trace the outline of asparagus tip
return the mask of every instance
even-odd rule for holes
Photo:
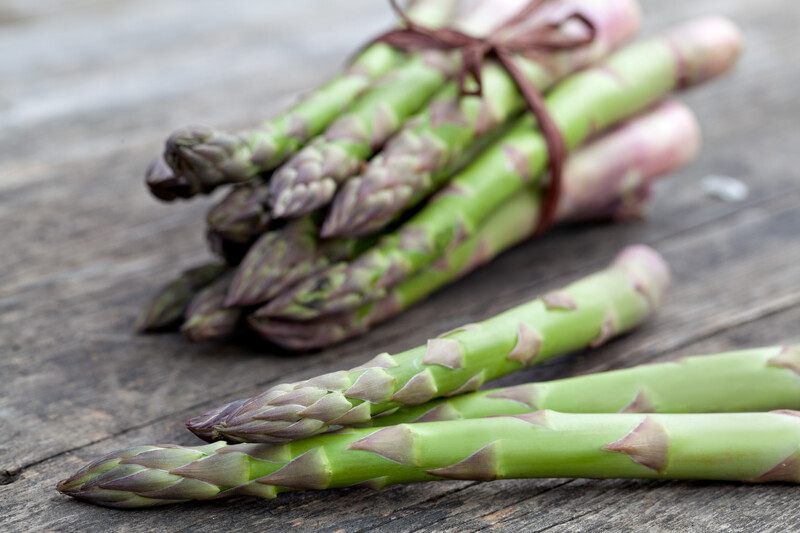
[[[216,440],[218,436],[216,426],[233,414],[244,404],[246,400],[237,400],[217,408],[213,409],[189,419],[185,423],[187,429],[201,439],[210,442]]]
[[[166,141],[164,160],[174,173],[182,179],[181,186],[174,194],[180,194],[185,198],[213,191],[216,187],[225,183],[246,181],[256,173],[251,160],[252,150],[242,135],[234,135],[202,126],[189,126],[173,132]],[[174,185],[165,182],[163,194],[170,194]]]
[[[157,198],[163,201],[170,202],[180,198],[187,198],[191,196],[190,187],[189,183],[180,176],[176,176],[165,160],[163,156],[159,156],[151,162],[146,171],[145,176],[145,181],[151,193]]]

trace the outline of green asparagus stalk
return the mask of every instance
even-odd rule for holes
[[[622,219],[640,216],[649,198],[655,178],[682,166],[695,155],[699,146],[699,128],[690,110],[678,102],[668,102],[610,132],[574,154],[565,167],[563,186],[557,216],[559,221]],[[249,325],[269,341],[289,349],[304,350],[326,347],[363,333],[376,324],[395,316],[445,285],[452,282],[491,260],[502,252],[532,237],[539,219],[540,197],[535,188],[528,188],[506,201],[482,226],[478,232],[427,269],[390,289],[386,297],[353,310],[308,321],[289,321],[265,317],[257,310],[247,317]]]
[[[395,356],[380,354],[364,365],[350,371],[336,372],[296,383],[277,385],[252,398],[233,402],[187,421],[188,428],[203,439],[254,442],[284,442],[368,421],[373,417],[403,406],[421,404],[436,398],[476,390],[482,383],[589,345],[597,346],[641,323],[659,306],[669,281],[668,267],[656,252],[644,245],[625,249],[607,269],[477,324],[464,326]]]
[[[525,109],[525,102],[508,73],[495,63],[488,63],[481,69],[485,96],[460,98],[455,84],[403,128],[370,163],[360,176],[347,180],[337,194],[322,229],[323,237],[352,237],[373,233],[383,228],[405,210],[418,203],[442,186],[456,168],[461,167],[475,150],[477,141],[489,137],[505,122]],[[561,78],[598,61],[637,31],[640,23],[640,9],[635,0],[583,0],[571,3],[569,7],[586,14],[596,29],[597,35],[591,46],[572,51],[552,53],[538,61],[517,58],[517,63],[525,70],[529,82],[541,91],[547,90]]]
[[[378,489],[393,484],[440,480],[490,480],[522,478],[634,478],[672,480],[717,480],[750,482],[800,482],[800,412],[784,410],[767,413],[705,414],[569,414],[548,411],[505,417],[399,425],[376,429],[349,430],[283,445],[245,444],[231,446],[220,443],[197,447],[143,446],[109,454],[58,484],[60,492],[96,504],[115,507],[142,507],[193,500],[203,500],[237,496],[272,498],[284,491],[362,486]]]
[[[301,216],[327,204],[334,194],[339,183],[356,174],[370,155],[378,148],[433,96],[455,72],[460,63],[458,54],[435,50],[428,50],[414,55],[408,62],[392,71],[376,83],[355,102],[348,112],[342,114],[330,125],[324,134],[307,145],[274,173],[270,181],[270,206],[274,216],[284,218]],[[507,7],[518,8],[518,2],[484,0],[485,6],[458,19],[454,25],[466,33],[481,35],[486,34],[514,14]]]
[[[780,409],[800,409],[800,346],[777,346],[682,358],[678,361],[643,365],[631,368],[464,394],[452,398],[435,400],[422,405],[403,408],[390,415],[373,419],[370,425],[383,427],[405,423],[481,418],[491,416],[524,414],[543,409],[574,413],[603,413],[632,412],[671,413],[756,412]]]
[[[163,162],[157,161],[147,172],[147,183],[154,196],[167,201],[209,193],[222,184],[243,182],[274,168],[299,149],[310,139],[324,130],[335,118],[376,80],[401,64],[407,56],[385,43],[376,43],[365,49],[340,75],[314,91],[289,109],[262,123],[258,128],[233,134],[202,127],[189,127],[176,131],[167,140],[164,157],[174,173],[167,172]],[[409,9],[409,16],[423,25],[440,26],[449,22],[455,8],[455,0],[416,0]]]
[[[454,178],[444,190],[398,230],[383,237],[380,243],[352,262],[339,264],[301,283],[272,301],[263,311],[264,315],[296,320],[308,320],[323,315],[345,311],[385,297],[388,289],[429,265],[448,250],[471,236],[490,215],[507,199],[538,180],[546,168],[547,150],[543,137],[534,129],[532,117],[525,117],[509,132]],[[547,98],[547,105],[569,148],[574,149],[589,137],[625,119],[658,101],[671,90],[699,83],[727,71],[735,61],[740,49],[740,35],[733,23],[721,18],[704,18],[678,27],[661,36],[632,45],[615,54],[606,63],[573,76],[560,84]]]
[[[177,278],[166,285],[159,291],[142,311],[136,321],[136,330],[140,332],[150,332],[166,330],[178,326],[190,301],[198,291],[220,277],[227,270],[226,266],[216,262],[206,264],[186,270]]]
[[[212,208],[207,215],[207,225],[209,230],[222,238],[235,243],[251,243],[254,235],[264,233],[268,227],[271,217],[265,208],[268,194],[268,186],[264,183],[257,180],[252,181],[236,186],[226,195],[224,199]]]
[[[186,319],[181,328],[183,335],[190,340],[196,342],[223,339],[233,334],[241,316],[241,310],[228,308],[224,304],[224,299],[231,281],[231,273],[229,272],[198,292],[190,302],[186,311]]]

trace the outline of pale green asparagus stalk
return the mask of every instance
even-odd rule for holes
[[[275,172],[270,181],[270,206],[274,217],[284,218],[304,215],[328,203],[341,182],[357,173],[368,158],[439,90],[455,73],[460,64],[459,54],[435,50],[427,50],[416,54],[406,63],[394,69],[376,83],[330,125],[323,135],[312,141]],[[485,35],[511,17],[519,6],[519,2],[507,0],[482,0],[482,7],[456,19],[455,27],[470,34]]]
[[[566,164],[557,214],[557,221],[621,219],[641,216],[650,195],[656,177],[672,171],[689,161],[697,152],[700,143],[699,128],[693,115],[687,107],[676,102],[668,102],[606,134],[572,156]],[[477,233],[438,260],[431,268],[422,271],[390,289],[386,297],[353,310],[308,321],[289,321],[265,317],[257,310],[248,316],[248,324],[267,340],[289,349],[300,350],[323,348],[363,333],[376,324],[395,316],[445,285],[452,282],[488,262],[504,251],[532,237],[540,217],[540,196],[536,188],[528,188],[506,201],[482,226]],[[235,278],[240,278],[241,268]]]
[[[445,399],[434,400],[422,405],[403,408],[390,415],[373,419],[370,425],[383,427],[404,423],[468,419],[502,415],[523,414],[542,409],[574,413],[611,413],[622,412],[677,413],[756,412],[780,409],[800,409],[800,346],[774,346],[718,354],[687,357],[676,361],[643,365],[631,368],[567,378],[548,382],[532,383],[471,393]]]
[[[136,330],[142,332],[150,332],[170,329],[179,325],[183,317],[187,306],[192,298],[202,289],[224,274],[227,269],[225,265],[216,262],[206,264],[184,271],[180,276],[163,287],[153,298],[142,311],[136,321]]]
[[[189,420],[186,424],[192,432],[207,440],[225,439],[231,442],[285,442],[369,421],[373,417],[403,406],[422,404],[435,398],[474,391],[485,382],[569,352],[590,346],[597,346],[641,323],[659,306],[669,282],[668,267],[656,252],[644,245],[625,249],[607,269],[477,324],[467,325],[429,341],[424,345],[393,356],[383,353],[357,369],[332,373],[300,382],[277,385],[252,398],[236,401]]]
[[[632,478],[674,480],[709,480],[800,483],[800,412],[785,410],[768,413],[704,414],[569,414],[547,411],[504,417],[399,425],[376,429],[355,429],[281,445],[252,444],[228,445],[220,443],[196,447],[144,446],[113,453],[94,462],[57,486],[62,493],[99,505],[115,507],[143,507],[194,500],[205,500],[236,496],[271,498],[285,491],[342,487],[367,487],[378,489],[394,484],[439,480],[468,480],[485,481],[526,478]]]
[[[189,198],[198,194],[207,194],[220,185],[246,181],[276,167],[290,155],[300,149],[308,140],[322,132],[347,106],[353,103],[374,81],[400,65],[407,58],[405,54],[384,43],[376,43],[367,48],[338,76],[309,94],[292,107],[254,129],[234,134],[202,127],[189,127],[173,133],[167,140],[164,157],[172,171],[168,170],[164,161],[159,160],[148,170],[147,183],[152,193],[158,198],[169,201],[178,198]],[[435,27],[447,24],[455,9],[456,0],[416,0],[408,10],[409,16],[418,23]]]
[[[539,180],[547,165],[547,150],[543,137],[533,126],[533,118],[526,117],[468,167],[453,178],[448,186],[400,229],[383,237],[380,243],[352,262],[337,265],[303,282],[270,302],[263,312],[267,316],[304,320],[359,307],[365,303],[383,298],[389,289],[429,265],[448,250],[470,237],[506,199]],[[650,106],[672,90],[703,82],[728,70],[738,57],[741,40],[739,32],[730,21],[720,18],[703,18],[678,27],[662,35],[630,46],[615,54],[603,64],[573,76],[560,84],[547,98],[547,105],[569,148],[574,149],[589,137]]]
[[[461,167],[478,150],[481,141],[491,137],[501,125],[525,109],[523,98],[509,74],[493,61],[482,67],[484,95],[459,98],[455,83],[421,113],[408,122],[405,126],[368,165],[361,175],[347,180],[337,194],[322,229],[323,237],[352,237],[373,233],[383,228],[407,209],[423,200],[445,183],[455,168]],[[639,29],[640,8],[635,0],[581,0],[569,3],[568,7],[587,16],[597,33],[591,45],[576,50],[549,53],[538,61],[517,58],[518,65],[523,68],[530,83],[541,91],[547,90],[561,78],[596,62],[633,35]]]

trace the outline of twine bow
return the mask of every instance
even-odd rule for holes
[[[428,28],[414,22],[399,6],[396,0],[389,0],[391,6],[403,23],[402,27],[379,36],[371,42],[384,42],[404,51],[431,49],[446,51],[459,51],[462,57],[461,67],[457,73],[461,96],[483,96],[481,71],[484,61],[491,56],[508,72],[520,91],[528,108],[536,119],[547,146],[550,175],[550,180],[542,199],[542,208],[536,230],[537,235],[554,223],[561,191],[563,165],[566,158],[566,147],[562,134],[547,110],[543,96],[529,80],[514,59],[515,55],[535,56],[544,53],[570,50],[589,44],[595,39],[597,31],[592,21],[580,12],[573,11],[554,21],[544,21],[526,26],[524,32],[505,31],[523,23],[536,11],[551,0],[532,0],[514,16],[485,37],[476,37],[452,28]],[[563,27],[571,21],[575,21],[583,25],[587,31],[585,35],[576,36],[564,34]],[[474,80],[475,88],[469,89],[469,79]]]

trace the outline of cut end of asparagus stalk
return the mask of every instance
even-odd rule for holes
[[[656,179],[681,167],[696,157],[701,141],[699,124],[691,110],[684,104],[672,99],[627,122],[596,140],[570,157],[565,168],[562,193],[559,202],[557,219],[566,222],[606,219],[619,220],[642,218]]]
[[[652,309],[658,308],[662,303],[665,297],[671,281],[671,273],[668,265],[661,255],[653,249],[645,245],[634,245],[626,248],[618,255],[614,262],[614,266],[622,269],[628,273],[636,288],[649,302]]]
[[[732,21],[724,17],[711,16],[697,19],[682,25],[668,33],[668,37],[683,59],[678,67],[684,70],[678,73],[678,87],[694,86],[718,77],[726,73],[735,65],[743,47],[743,38],[740,30]]]
[[[174,185],[169,182],[151,185],[155,195],[160,197],[180,192],[182,198],[189,198],[198,194],[209,193],[221,184],[233,182],[243,182],[255,176],[259,170],[252,164],[253,151],[246,140],[246,135],[234,135],[204,127],[187,127],[173,133],[167,140],[164,155],[164,159],[176,176],[179,176],[182,187],[173,193]]]

